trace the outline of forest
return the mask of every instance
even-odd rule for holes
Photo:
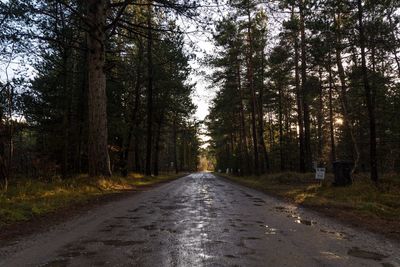
[[[368,173],[372,181],[378,182],[380,174],[398,173],[400,169],[400,121],[397,116],[400,109],[399,1],[363,1],[285,0],[266,3],[254,0],[234,0],[226,2],[166,1],[89,1],[59,0],[35,1],[7,0],[0,3],[1,84],[0,119],[0,179],[3,188],[7,188],[8,181],[20,177],[46,180],[56,176],[64,179],[85,173],[92,177],[118,175],[126,176],[131,172],[157,176],[161,172],[196,171],[201,157],[207,159],[206,166],[241,175],[247,175],[289,171],[306,173],[318,166],[331,170],[332,162],[351,161],[353,173]],[[201,68],[212,71],[207,77],[211,86],[202,90],[213,90],[217,93],[210,103],[209,113],[203,121],[194,116],[197,107],[193,97],[196,81],[189,78],[194,71],[191,62],[196,56],[194,44],[189,42],[190,34],[185,22],[196,25],[196,31],[207,33],[214,50],[201,59]]]
[[[52,1],[29,1],[11,0],[0,2],[1,91],[0,114],[0,182],[6,188],[8,181],[23,178],[50,180],[54,177],[65,179],[84,173],[94,176],[126,175],[131,172],[157,176],[161,172],[179,172],[196,170],[198,159],[200,141],[198,135],[199,123],[193,116],[196,107],[191,98],[194,84],[188,79],[191,69],[189,62],[192,55],[184,47],[184,32],[177,23],[179,16],[191,19],[195,17],[195,4],[190,2],[178,3],[160,3],[149,1]]]
[[[0,0],[0,266],[390,266],[400,266],[400,0],[30,0]]]
[[[330,172],[334,161],[350,162],[353,173],[367,173],[372,181],[378,182],[380,175],[398,173],[400,169],[400,83],[399,34],[400,24],[399,1],[379,1],[347,0],[329,1],[290,0],[272,2],[268,4],[253,1],[229,1],[230,12],[226,14],[216,23],[213,41],[217,51],[207,59],[208,63],[214,71],[210,78],[219,89],[210,107],[210,113],[205,122],[211,137],[210,154],[214,155],[217,169],[223,172],[227,171],[242,175],[258,175],[270,172],[312,172],[315,167],[326,167]]]

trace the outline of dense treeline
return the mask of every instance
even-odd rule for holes
[[[399,1],[296,0],[265,3],[249,0],[231,1],[231,13],[218,22],[214,37],[217,53],[210,61],[215,70],[212,80],[219,89],[207,121],[212,141],[211,147],[217,161],[216,168],[224,171],[228,168],[240,174],[257,174],[269,171],[311,171],[315,163],[330,168],[332,161],[347,160],[354,162],[354,171],[370,172],[372,181],[378,181],[378,172],[398,172],[400,168],[400,121],[398,117],[400,109],[400,65],[399,56],[400,34]]]
[[[193,87],[188,80],[191,71],[189,66],[190,54],[185,50],[183,33],[176,23],[174,14],[191,18],[195,16],[196,4],[186,1],[179,2],[127,1],[59,1],[55,0],[41,1],[25,1],[12,0],[0,3],[0,41],[2,66],[7,72],[2,73],[0,117],[0,180],[5,181],[11,177],[50,177],[55,175],[67,177],[82,173],[88,173],[93,176],[102,175],[108,176],[114,173],[126,174],[131,171],[157,175],[160,170],[177,172],[196,169],[199,154],[198,123],[193,118],[195,107],[191,99]],[[29,67],[27,73],[12,73],[13,62],[27,63]]]

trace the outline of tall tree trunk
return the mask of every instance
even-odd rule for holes
[[[140,104],[140,89],[142,82],[142,73],[143,51],[142,43],[140,37],[138,37],[138,56],[136,68],[136,77],[134,95],[134,106],[132,111],[132,115],[130,119],[128,132],[126,141],[124,147],[124,158],[123,156],[124,174],[128,172],[128,167],[129,151],[131,147],[131,142],[133,138],[132,135],[135,137],[134,140],[135,143],[134,146],[136,149],[136,143],[139,143],[137,131],[139,121],[138,116]],[[137,167],[138,162],[135,154],[135,170],[138,170],[138,165]]]
[[[291,141],[291,135],[292,137],[291,130],[291,121],[290,123],[291,115],[291,105],[287,102],[288,100],[286,96],[285,111],[285,130],[286,134],[284,140],[285,146],[284,151],[284,155],[285,163],[286,161],[289,165],[289,170],[292,171],[293,171],[293,163],[290,157],[288,152],[289,152]],[[288,167],[286,164],[285,169],[288,169]]]
[[[177,116],[175,113],[173,121],[173,153],[174,163],[175,173],[177,174],[179,171],[177,157],[178,159],[177,150],[177,124],[176,119],[177,121]]]
[[[281,84],[278,84],[278,89],[279,87],[278,94],[278,110],[279,108],[278,114],[279,134],[279,142],[280,162],[280,169],[282,172],[285,168],[285,164],[283,148],[283,112],[282,97],[283,99],[282,92],[282,88]]]
[[[65,179],[68,175],[69,170],[68,169],[68,160],[69,138],[69,128],[70,106],[70,92],[68,92],[68,66],[67,68],[68,60],[68,51],[64,48],[63,55],[63,67],[62,65],[63,71],[63,79],[62,83],[63,89],[63,94],[66,99],[63,99],[64,103],[63,126],[63,149],[62,172],[62,177]]]
[[[241,81],[240,64],[238,58],[237,60],[236,71],[237,85],[239,93],[240,99],[240,121],[241,135],[242,137],[240,141],[242,147],[241,174],[245,174],[249,172],[250,168],[249,154],[248,147],[247,142],[248,144],[246,129],[245,114],[243,100],[244,102],[243,90],[241,85]]]
[[[84,134],[84,126],[86,125],[87,113],[87,105],[85,104],[88,100],[88,70],[86,66],[84,68],[84,75],[80,87],[78,115],[77,121],[78,123],[78,145],[76,154],[77,160],[77,172],[80,173],[83,171],[82,163],[83,161],[83,153],[82,153],[85,142],[87,140]],[[82,49],[82,57],[84,62],[88,62],[88,53],[87,49]],[[87,34],[85,37],[87,42]]]
[[[305,6],[304,0],[300,0],[299,6],[300,18],[300,26],[301,48],[301,88],[303,112],[304,124],[304,137],[305,159],[305,171],[312,171],[312,160],[311,141],[310,122],[309,99],[309,95],[307,83],[307,75],[306,52],[306,47],[305,24]]]
[[[147,18],[148,36],[147,49],[148,71],[148,77],[147,100],[147,130],[146,153],[146,158],[145,175],[151,175],[151,171],[152,149],[152,134],[153,112],[153,72],[152,51],[152,47],[153,43],[152,36],[152,21],[151,23],[152,17],[152,12],[151,1],[149,1]]]
[[[264,111],[263,107],[264,95],[264,67],[265,69],[264,59],[265,55],[264,54],[264,38],[262,38],[263,48],[262,46],[261,59],[261,82],[259,95],[258,108],[258,129],[260,148],[262,151],[263,158],[263,162],[261,164],[261,173],[264,173],[266,169],[268,171],[270,167],[269,164],[269,159],[267,150],[264,138]]]
[[[330,136],[331,156],[331,161],[332,163],[336,161],[336,152],[335,139],[334,135],[335,135],[334,131],[333,110],[333,95],[332,97],[333,91],[333,84],[332,69],[331,54],[329,51],[328,59],[328,63],[327,70],[329,74],[329,116]]]
[[[350,116],[349,107],[347,99],[347,89],[345,73],[342,61],[341,52],[342,54],[342,48],[341,25],[341,13],[337,13],[337,20],[334,15],[334,23],[336,24],[335,31],[336,39],[335,46],[336,64],[338,68],[339,80],[340,80],[341,88],[339,94],[343,112],[344,124],[346,130],[350,136],[352,143],[355,156],[353,156],[354,162],[352,173],[356,170],[360,158],[360,154],[358,144],[354,133],[353,124],[352,120]]]
[[[107,1],[103,0],[87,0],[87,21],[90,27],[87,33],[88,59],[88,110],[89,116],[88,120],[89,126],[88,154],[89,162],[89,176],[111,176],[110,161],[108,150],[107,108],[106,85],[106,77],[104,72],[105,58],[105,43],[106,5]]]
[[[322,73],[322,69],[320,69],[319,72],[319,90],[318,101],[317,122],[317,126],[318,146],[318,160],[322,162],[323,152],[324,139],[323,136],[323,121],[324,117],[323,108],[324,108],[323,101],[323,90]]]
[[[3,123],[3,117],[4,113],[3,110],[2,103],[0,103],[0,185],[4,191],[7,191],[8,187],[8,177],[6,159],[5,139],[6,131],[5,126]]]
[[[256,96],[254,87],[253,62],[253,44],[251,28],[252,25],[250,8],[248,6],[248,43],[249,47],[248,56],[247,76],[251,97],[251,115],[252,129],[253,145],[254,159],[253,157],[254,163],[254,175],[260,175],[259,168],[259,159],[257,135],[256,118]]]
[[[303,104],[302,95],[300,87],[299,63],[299,53],[298,34],[297,30],[294,35],[294,47],[295,53],[294,57],[295,65],[295,85],[296,93],[297,113],[297,117],[299,132],[299,168],[300,172],[306,172],[305,159],[304,136],[303,112]],[[294,6],[292,9],[292,19],[294,19]]]
[[[362,73],[365,94],[366,100],[369,119],[370,141],[370,156],[371,180],[378,183],[377,157],[376,146],[376,130],[375,107],[375,89],[370,87],[368,75],[368,70],[366,60],[365,43],[365,39],[363,21],[363,8],[361,0],[357,0],[358,13],[359,33],[359,41],[361,53]]]
[[[153,169],[154,175],[157,176],[159,175],[159,160],[160,146],[161,132],[163,121],[162,115],[159,121],[158,120],[158,125],[157,130],[155,144],[155,151],[154,156]],[[162,112],[161,114],[163,114]]]

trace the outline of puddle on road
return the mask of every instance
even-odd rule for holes
[[[238,258],[236,256],[229,254],[225,255],[223,255],[227,258]]]
[[[360,258],[373,260],[380,261],[389,256],[376,252],[374,252],[361,249],[357,247],[352,247],[352,248],[348,250],[347,254],[351,256]]]
[[[68,266],[69,260],[65,259],[57,259],[59,260],[55,260],[47,263],[43,265],[39,265],[42,267],[63,267]]]
[[[174,235],[177,234],[182,234],[183,232],[182,230],[176,229],[164,228],[162,228],[159,230],[167,232]]]
[[[138,208],[128,210],[128,212],[134,213],[138,212],[141,208],[142,207],[138,207]]]
[[[258,203],[267,203],[265,201],[260,198],[253,198],[253,202]]]
[[[142,226],[140,228],[144,229],[148,231],[153,231],[157,230],[157,229],[156,225],[152,224],[148,225]]]
[[[118,216],[113,218],[117,219],[130,219],[133,217],[125,216]]]
[[[77,257],[81,255],[82,255],[83,252],[77,251],[69,251],[65,252],[58,255],[64,258],[72,258]]]
[[[268,225],[264,226],[267,228],[265,232],[266,235],[274,235],[279,233],[282,232],[278,229],[270,227]]]
[[[140,240],[131,240],[127,241],[119,240],[102,240],[101,242],[105,245],[109,246],[122,247],[127,246],[131,246],[140,245],[146,243],[146,241]]]
[[[165,210],[178,210],[187,208],[187,206],[183,205],[172,205],[168,206],[160,206],[160,209]]]
[[[314,225],[318,222],[315,221],[302,219],[296,219],[295,221],[296,223],[305,225],[310,226]]]
[[[261,238],[257,237],[246,237],[246,240],[261,240]]]
[[[324,229],[320,229],[320,232],[333,235],[338,239],[343,239],[350,240],[351,236],[352,238],[353,236],[348,234],[344,232],[338,232]]]
[[[110,232],[114,229],[117,228],[122,228],[125,226],[121,224],[112,224],[105,227],[105,228],[100,230],[100,232]]]
[[[385,267],[395,267],[395,265],[391,263],[387,263],[386,262],[382,263],[382,266]]]

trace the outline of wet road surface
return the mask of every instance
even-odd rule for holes
[[[360,232],[332,221],[316,214],[270,197],[260,192],[232,183],[208,173],[197,173],[179,179],[172,182],[97,208],[78,218],[72,219],[48,232],[29,237],[7,247],[0,248],[0,266],[400,266],[400,245],[372,233]]]

